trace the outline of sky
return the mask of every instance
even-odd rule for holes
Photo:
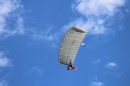
[[[130,86],[130,37],[130,0],[67,0],[31,0],[0,0],[0,86]],[[74,71],[67,71],[66,65],[60,64],[58,61],[58,56],[60,45],[65,34],[67,30],[74,26],[76,26],[86,30],[87,34],[82,42],[87,45],[84,47],[80,47],[75,60],[74,65],[78,69]]]

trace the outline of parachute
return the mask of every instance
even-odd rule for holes
[[[60,47],[58,60],[61,64],[68,65],[70,64],[70,60],[72,65],[73,64],[75,60],[75,58],[76,56],[80,46],[87,32],[84,30],[80,28],[76,27],[73,27],[69,29],[65,35],[63,39]]]

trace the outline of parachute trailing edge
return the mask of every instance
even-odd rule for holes
[[[84,30],[80,28],[76,27],[73,27],[69,29],[65,35],[63,39],[60,47],[58,60],[61,64],[68,65],[70,63],[70,59],[72,64],[73,64],[75,60],[75,58],[79,49],[80,46],[87,32],[87,31]]]

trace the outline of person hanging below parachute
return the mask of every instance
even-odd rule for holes
[[[73,66],[77,53],[79,49],[80,45],[85,46],[85,44],[81,44],[87,32],[87,31],[84,30],[80,28],[76,27],[71,27],[67,32],[64,37],[59,50],[59,54],[58,61],[62,64],[67,65],[67,70],[74,70],[78,69],[74,66]]]
[[[72,65],[71,60],[70,61],[70,62],[68,66],[67,65],[67,70],[76,70],[77,68],[76,67]]]

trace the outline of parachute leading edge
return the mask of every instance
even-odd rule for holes
[[[65,35],[62,41],[60,48],[59,54],[59,58],[58,59],[60,63],[65,65],[69,65],[71,59],[71,63],[73,64],[78,51],[81,44],[87,32],[87,31],[84,30],[80,28],[76,27],[73,27],[69,29]]]

